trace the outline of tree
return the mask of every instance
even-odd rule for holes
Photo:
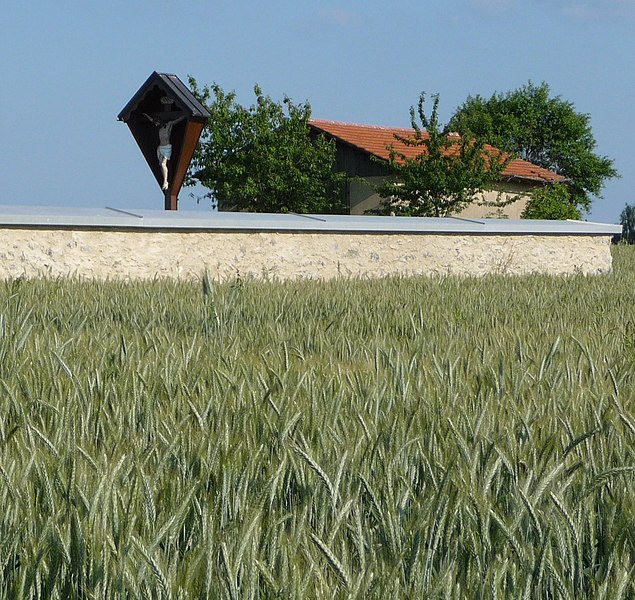
[[[622,240],[629,244],[635,244],[635,205],[626,204],[620,215],[620,223],[622,226]]]
[[[391,147],[388,164],[395,178],[376,187],[377,193],[385,199],[379,212],[407,216],[427,216],[442,217],[460,211],[485,190],[491,188],[506,165],[505,157],[495,149],[486,147],[483,141],[449,133],[448,128],[441,130],[438,118],[439,95],[434,94],[430,118],[425,114],[425,92],[420,95],[417,109],[412,107],[410,113],[414,136],[395,136],[398,144],[420,149],[413,158],[408,156],[396,146]]]
[[[190,168],[189,183],[199,182],[211,190],[207,195],[220,210],[244,210],[254,212],[341,213],[349,211],[336,194],[344,176],[334,172],[335,144],[323,137],[311,138],[308,123],[311,112],[310,104],[294,104],[286,95],[282,103],[275,102],[256,85],[254,89],[256,103],[246,108],[237,103],[235,93],[225,93],[218,84],[199,88],[195,79],[190,78],[189,83],[193,93],[207,108],[211,116],[202,134]]]
[[[580,212],[576,206],[572,201],[568,187],[563,184],[556,184],[552,186],[545,186],[538,188],[532,193],[520,218],[529,219],[558,220],[574,219],[578,221],[581,217]]]
[[[619,176],[611,159],[594,153],[596,144],[590,124],[590,115],[576,112],[573,104],[558,97],[550,97],[550,88],[545,82],[538,86],[530,82],[520,89],[503,94],[494,94],[488,99],[469,96],[463,105],[459,107],[449,122],[450,127],[464,135],[472,136],[540,166],[551,170],[565,177],[570,196],[569,201],[584,211],[589,210],[593,196],[599,196],[605,180]]]

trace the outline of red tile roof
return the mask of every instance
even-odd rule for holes
[[[309,123],[315,130],[322,132],[344,143],[381,158],[388,160],[389,156],[388,146],[392,146],[408,158],[415,158],[421,151],[415,146],[410,146],[400,143],[394,136],[408,137],[414,135],[414,130],[410,128],[400,128],[354,124],[323,120],[311,119]],[[546,182],[559,182],[564,181],[564,177],[527,161],[518,158],[510,161],[502,174],[509,178],[515,178]],[[490,145],[485,148],[494,149]]]

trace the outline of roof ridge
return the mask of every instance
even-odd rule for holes
[[[406,127],[390,126],[378,125],[359,123],[341,121],[325,119],[318,119],[313,118],[309,119],[310,124],[311,123],[317,124],[321,123],[333,125],[337,125],[357,127],[361,127],[380,130],[388,131],[401,130],[406,131],[410,131],[414,132],[416,130],[410,126],[410,128]]]

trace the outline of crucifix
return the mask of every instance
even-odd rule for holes
[[[159,185],[164,195],[164,205],[166,210],[178,210],[178,195],[183,183],[201,133],[209,116],[208,112],[176,75],[153,72],[117,117],[128,125]]]
[[[168,176],[168,162],[171,158],[172,152],[172,147],[170,140],[172,129],[176,124],[185,119],[185,115],[182,115],[175,119],[167,121],[162,121],[160,117],[152,117],[146,113],[142,113],[146,118],[155,125],[158,130],[158,138],[159,142],[157,148],[157,158],[159,162],[163,179],[161,189],[165,191],[169,189]]]

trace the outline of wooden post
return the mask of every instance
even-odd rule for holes
[[[172,188],[168,188],[164,193],[165,200],[164,205],[165,210],[178,210],[178,201],[177,194],[172,194]]]

